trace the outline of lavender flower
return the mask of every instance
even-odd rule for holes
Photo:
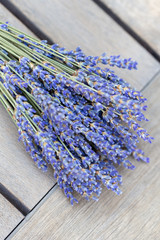
[[[105,53],[100,56],[86,56],[79,46],[75,51],[69,51],[55,44],[50,46],[45,40],[41,41],[37,40],[14,29],[7,24],[0,24],[0,25],[0,35],[2,40],[0,50],[0,100],[18,127],[19,139],[23,141],[26,149],[38,167],[44,171],[48,170],[46,165],[50,164],[54,170],[54,175],[58,184],[72,204],[77,201],[74,196],[74,190],[87,199],[97,200],[101,193],[102,185],[118,194],[122,193],[118,186],[122,183],[122,178],[117,171],[116,166],[121,165],[128,169],[133,170],[135,167],[132,162],[128,160],[128,156],[132,156],[138,161],[149,162],[149,158],[145,156],[144,152],[138,148],[139,137],[150,143],[154,139],[139,125],[143,121],[148,121],[144,114],[147,108],[145,104],[146,99],[142,94],[131,87],[129,83],[117,76],[114,71],[108,68],[101,68],[99,64],[131,70],[137,68],[137,62],[130,58],[126,59],[122,59],[119,55],[115,56],[107,56]]]

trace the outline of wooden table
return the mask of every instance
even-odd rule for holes
[[[148,117],[151,121],[144,125],[155,139],[152,145],[142,143],[142,147],[151,160],[151,164],[135,163],[137,168],[133,171],[120,169],[124,183],[122,187],[123,193],[120,197],[111,192],[104,189],[99,202],[87,202],[79,198],[79,204],[72,207],[56,184],[51,169],[45,174],[39,171],[23,148],[22,144],[18,143],[18,135],[16,129],[0,104],[0,189],[0,239],[28,240],[33,239],[38,240],[59,239],[96,239],[101,240],[108,239],[135,239],[160,239],[160,146],[160,29],[159,21],[160,17],[160,0],[127,1],[97,0],[33,0],[9,0],[0,2],[0,19],[6,21],[25,32],[42,39],[44,38],[57,43],[69,49],[75,49],[79,44],[88,55],[99,55],[106,51],[108,55],[119,54],[124,57],[131,57],[139,62],[138,71],[129,72],[117,70],[118,74],[128,81],[148,98]]]

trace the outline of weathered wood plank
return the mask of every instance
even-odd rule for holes
[[[33,161],[30,157],[26,152],[23,144],[18,142],[18,135],[17,130],[14,124],[5,110],[0,103],[0,180],[6,188],[16,196],[22,202],[30,209],[35,205],[52,186],[54,184],[54,180],[52,176],[52,172],[50,171],[44,174],[34,165]],[[8,21],[16,27],[21,29],[30,34],[33,35],[25,26],[0,4],[0,19],[3,21]]]
[[[127,71],[116,71],[123,77],[132,83],[136,88],[141,89],[154,75],[158,70],[160,66],[154,58],[141,46],[101,9],[94,3],[90,0],[86,4],[86,0],[74,0],[76,1],[68,0],[69,1],[61,0],[46,0],[44,4],[43,0],[31,0],[23,1],[22,5],[20,0],[9,0],[19,9],[37,26],[49,37],[62,46],[65,46],[69,49],[74,49],[80,45],[87,54],[94,55],[100,55],[105,51],[108,55],[115,54],[120,54],[124,57],[131,57],[139,62],[139,70],[130,72],[127,77]]]
[[[151,46],[154,50],[160,54],[160,27],[159,23],[160,13],[160,1],[158,0],[140,0],[142,1],[137,0],[133,1],[123,0],[124,1],[116,0],[101,0],[111,9],[128,25]]]
[[[146,153],[151,159],[151,164],[140,163],[136,163],[137,168],[133,171],[130,171],[125,169],[121,170],[123,177],[124,184],[122,188],[124,193],[120,196],[116,196],[111,192],[105,189],[102,194],[98,203],[92,202],[87,202],[81,199],[79,204],[72,207],[59,188],[56,188],[52,195],[38,208],[33,215],[31,214],[29,218],[23,223],[12,238],[17,240],[22,239],[69,239],[96,239],[101,240],[106,239],[110,240],[115,239],[119,240],[124,238],[132,240],[139,239],[147,239],[154,240],[159,238],[160,234],[160,221],[159,217],[160,205],[159,177],[160,167],[159,160],[160,150],[159,146],[160,138],[160,130],[159,126],[160,118],[159,106],[160,94],[160,73],[152,82],[145,91],[144,95],[149,98],[149,106],[148,113],[150,120],[150,122],[146,124],[149,131],[155,138],[154,142],[151,145],[147,144],[143,147]]]
[[[0,3],[0,20],[4,22],[9,22],[9,24],[18,28],[23,31],[24,31],[29,34],[33,36],[35,35],[22,23],[11,13]]]
[[[23,219],[23,215],[15,208],[14,209],[13,205],[9,203],[0,193],[0,239],[3,240],[18,223]]]

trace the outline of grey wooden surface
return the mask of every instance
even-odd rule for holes
[[[9,202],[0,194],[0,239],[3,240],[14,227],[23,219],[23,215]]]
[[[143,39],[160,55],[160,23],[159,25],[160,19],[160,1],[158,0],[136,0],[132,1],[124,0],[101,0],[115,13]]]
[[[103,193],[98,202],[88,202],[79,198],[80,202],[79,204],[72,207],[68,202],[59,188],[56,188],[53,192],[40,208],[25,221],[22,226],[12,238],[16,240],[26,239],[31,239],[35,240],[40,239],[65,239],[76,239],[74,240],[82,239],[87,240],[94,239],[103,240],[105,239],[110,240],[114,239],[118,240],[125,239],[152,240],[159,239],[160,233],[160,220],[159,216],[160,208],[160,202],[159,179],[160,167],[159,160],[160,150],[159,146],[160,140],[160,130],[159,126],[160,118],[160,112],[156,110],[159,108],[160,84],[160,73],[144,91],[144,96],[149,98],[149,106],[148,113],[149,117],[154,116],[147,126],[151,134],[156,138],[152,145],[147,144],[144,148],[146,153],[151,159],[151,164],[146,164],[141,162],[136,164],[136,170],[132,171],[120,170],[123,175],[123,194],[120,196],[116,196],[111,192],[103,188]]]
[[[124,57],[131,57],[135,59],[140,63],[137,71],[118,70],[117,73],[132,84],[135,87],[140,90],[146,87],[145,94],[150,99],[148,116],[151,120],[146,126],[157,139],[152,145],[143,144],[143,148],[150,156],[152,161],[149,165],[141,163],[136,163],[137,169],[133,171],[119,168],[124,178],[123,195],[119,197],[104,189],[103,193],[98,203],[87,203],[80,198],[80,204],[72,208],[62,192],[56,187],[52,190],[52,194],[47,195],[45,199],[26,218],[13,233],[14,239],[64,239],[64,233],[66,233],[67,239],[106,239],[102,237],[110,239],[122,239],[125,237],[128,239],[154,239],[153,237],[157,236],[159,227],[158,214],[154,209],[159,209],[158,195],[155,194],[158,190],[159,179],[158,178],[159,130],[158,126],[159,114],[157,110],[159,107],[159,77],[160,65],[158,61],[127,33],[110,17],[92,1],[79,0],[45,0],[47,1],[37,0],[33,1],[29,0],[19,1],[21,0],[7,0],[12,3],[37,27],[54,41],[70,49],[75,49],[79,44],[87,54],[98,55],[105,51],[109,54],[120,54]],[[44,174],[39,171],[33,163],[21,144],[17,142],[18,136],[16,129],[2,107],[1,105],[0,112],[0,140],[3,141],[0,148],[0,165],[3,166],[0,170],[0,181],[24,204],[30,209],[34,206],[53,185],[52,170]],[[16,17],[0,4],[0,16],[1,20],[9,20],[12,25],[32,34]],[[152,231],[146,231],[148,226]],[[149,209],[150,203],[154,206]]]

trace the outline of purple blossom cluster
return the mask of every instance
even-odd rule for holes
[[[74,196],[74,190],[87,199],[98,200],[103,185],[117,194],[122,193],[118,186],[122,183],[122,179],[117,170],[118,165],[121,165],[128,169],[136,168],[129,158],[131,155],[138,161],[149,162],[149,158],[145,156],[143,151],[137,147],[139,141],[138,137],[150,143],[153,138],[140,125],[140,121],[148,121],[144,115],[147,107],[145,104],[146,100],[139,91],[132,88],[129,83],[117,76],[113,70],[99,67],[98,63],[125,69],[137,69],[137,63],[131,59],[121,59],[119,55],[108,57],[105,53],[98,57],[86,56],[79,47],[74,51],[68,51],[64,48],[60,47],[56,44],[49,46],[46,41],[39,41],[23,34],[15,34],[7,24],[1,24],[0,29],[8,35],[12,32],[12,37],[14,36],[16,44],[28,52],[28,56],[11,57],[13,53],[4,49],[2,44],[0,52],[0,81],[6,89],[5,97],[12,106],[14,110],[13,116],[18,127],[19,139],[23,141],[27,151],[40,169],[46,172],[48,163],[54,168],[54,175],[58,184],[72,204],[77,201]]]

